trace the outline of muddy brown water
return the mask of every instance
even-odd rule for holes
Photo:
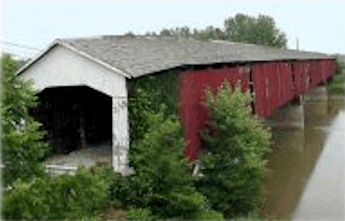
[[[305,116],[305,129],[277,128],[272,129],[274,143],[274,147],[268,162],[269,172],[266,184],[266,191],[263,205],[261,212],[264,216],[273,219],[312,220],[345,220],[345,194],[344,190],[345,186],[345,113],[345,96],[332,97],[327,101],[309,101],[304,104]]]

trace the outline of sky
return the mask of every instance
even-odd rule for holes
[[[159,31],[164,28],[187,26],[194,28],[202,29],[210,25],[218,27],[222,27],[225,19],[234,16],[238,13],[242,13],[252,16],[263,14],[273,17],[278,28],[286,33],[288,40],[288,48],[295,49],[297,37],[300,50],[315,51],[332,54],[337,53],[345,54],[345,0],[339,0],[221,0],[1,0],[1,22],[0,45],[2,51],[12,53],[22,58],[30,58],[46,48],[54,39],[63,38],[86,37],[104,35],[120,35],[130,31],[140,35],[150,31]]]

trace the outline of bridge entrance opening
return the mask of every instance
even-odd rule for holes
[[[45,140],[52,148],[50,156],[47,160],[47,164],[62,167],[75,167],[82,165],[89,167],[93,166],[99,162],[105,162],[111,164],[112,148],[112,98],[87,86],[72,86],[70,87],[62,87],[48,88],[42,91],[39,95],[40,104],[39,107],[32,110],[32,114],[41,122],[46,133]]]

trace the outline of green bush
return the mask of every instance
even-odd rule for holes
[[[197,214],[196,215],[195,221],[196,220],[210,220],[214,221],[219,220],[225,220],[223,214],[220,212],[212,210],[204,210],[206,211],[202,211]]]
[[[252,113],[250,105],[251,98],[249,93],[242,93],[240,89],[233,90],[229,84],[225,82],[220,88],[217,94],[207,91],[206,94],[206,105],[209,109],[211,115],[210,130],[203,133],[203,138],[205,142],[205,151],[200,159],[200,169],[197,183],[197,187],[200,192],[207,196],[213,208],[224,213],[227,218],[236,217],[234,216],[245,214],[256,209],[261,197],[263,180],[266,169],[266,163],[265,156],[268,151],[270,143],[270,133],[262,127],[257,119]]]
[[[198,217],[206,217],[213,216],[219,218],[221,214],[209,211],[209,207],[206,197],[199,193],[194,186],[194,179],[191,174],[190,168],[183,152],[185,145],[179,120],[175,116],[166,117],[163,110],[156,114],[147,110],[146,115],[147,127],[142,135],[140,141],[132,142],[130,152],[130,163],[135,172],[132,176],[123,177],[108,167],[97,167],[93,169],[110,187],[110,198],[112,206],[126,210],[128,219],[146,220],[147,219],[169,219],[173,218],[182,219],[194,219]]]
[[[28,220],[36,220],[49,219],[49,214],[51,213],[49,203],[47,202],[52,193],[49,184],[47,184],[47,180],[43,178],[35,178],[28,182],[22,182],[18,180],[15,182],[11,190],[7,191],[3,194],[2,203],[2,212],[3,218],[10,220],[19,220],[23,219]]]
[[[336,73],[335,75],[330,82],[327,87],[329,93],[334,94],[344,94],[345,92],[345,72],[344,74],[345,65],[338,57],[336,61],[337,64],[336,69]]]
[[[34,108],[37,104],[37,98],[29,83],[21,80],[15,76],[15,72],[17,71],[19,66],[17,62],[7,55],[2,57],[1,88],[1,114],[2,132],[1,136],[2,150],[2,162],[5,166],[2,172],[4,186],[7,186],[17,179],[28,180],[36,176],[40,176],[44,174],[44,168],[42,162],[48,149],[48,147],[42,140],[44,134],[40,129],[40,124],[33,119],[29,114],[29,108]]]
[[[337,72],[334,74],[338,75],[340,75],[344,74],[345,65],[344,60],[342,60],[338,55],[336,58],[336,68],[335,72]]]
[[[344,94],[345,92],[345,74],[338,74],[340,75],[335,75],[329,84],[327,88],[329,93],[334,94]]]
[[[154,218],[151,211],[148,209],[144,209],[141,208],[137,209],[132,209],[128,210],[126,214],[127,214],[127,219],[130,220],[134,220],[132,221],[138,220],[147,221],[154,220]]]
[[[35,178],[28,182],[17,181],[10,190],[5,191],[3,197],[2,210],[4,218],[10,220],[58,220],[67,219],[72,220],[89,219],[98,220],[97,211],[107,205],[108,201],[108,187],[105,181],[97,175],[83,169],[79,169],[74,176],[66,174],[54,177],[41,177]]]
[[[205,197],[197,192],[193,184],[193,179],[183,152],[185,145],[183,138],[180,124],[177,118],[174,117],[164,118],[163,114],[150,114],[148,120],[150,127],[148,131],[140,142],[136,142],[132,147],[130,156],[131,162],[135,172],[131,179],[132,186],[131,190],[136,192],[136,201],[132,201],[131,206],[135,208],[148,208],[156,216],[160,218],[168,218],[191,219],[195,218],[196,214],[207,209],[207,202]]]
[[[141,184],[134,182],[138,181],[132,176],[123,176],[119,173],[115,172],[111,166],[107,165],[101,165],[93,168],[92,167],[92,171],[98,176],[106,183],[109,188],[109,199],[111,206],[117,208],[121,208],[126,209],[134,205],[139,205],[142,200],[141,193],[139,192]]]
[[[177,74],[173,72],[161,75],[144,77],[136,79],[129,84],[129,114],[131,135],[130,162],[131,167],[134,168],[135,174],[125,178],[118,176],[113,180],[114,184],[111,189],[111,196],[113,204],[128,209],[134,209],[134,214],[141,213],[141,208],[149,210],[155,217],[163,219],[169,218],[190,219],[194,219],[203,214],[205,216],[209,215],[209,207],[206,197],[199,193],[194,186],[194,179],[191,174],[190,167],[183,153],[185,146],[181,126],[179,121],[176,116],[177,108],[176,104],[177,96]]]

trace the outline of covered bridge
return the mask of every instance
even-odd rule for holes
[[[289,50],[275,49],[256,45],[218,41],[202,41],[187,39],[159,37],[103,36],[104,37],[56,40],[43,52],[18,71],[21,78],[33,80],[34,87],[40,91],[41,105],[34,112],[39,118],[48,134],[47,139],[51,144],[56,152],[70,151],[86,144],[108,141],[111,151],[110,157],[115,170],[123,173],[127,172],[129,143],[128,102],[128,84],[135,79],[162,75],[172,69],[177,82],[175,86],[178,111],[181,118],[187,145],[185,153],[191,160],[195,159],[202,145],[198,132],[204,127],[204,123],[207,118],[207,112],[203,105],[205,88],[217,88],[226,80],[233,84],[237,84],[245,90],[250,90],[254,95],[254,110],[256,114],[267,118],[274,109],[281,107],[296,98],[304,94],[311,88],[325,83],[334,74],[335,66],[334,58],[324,54]]]

